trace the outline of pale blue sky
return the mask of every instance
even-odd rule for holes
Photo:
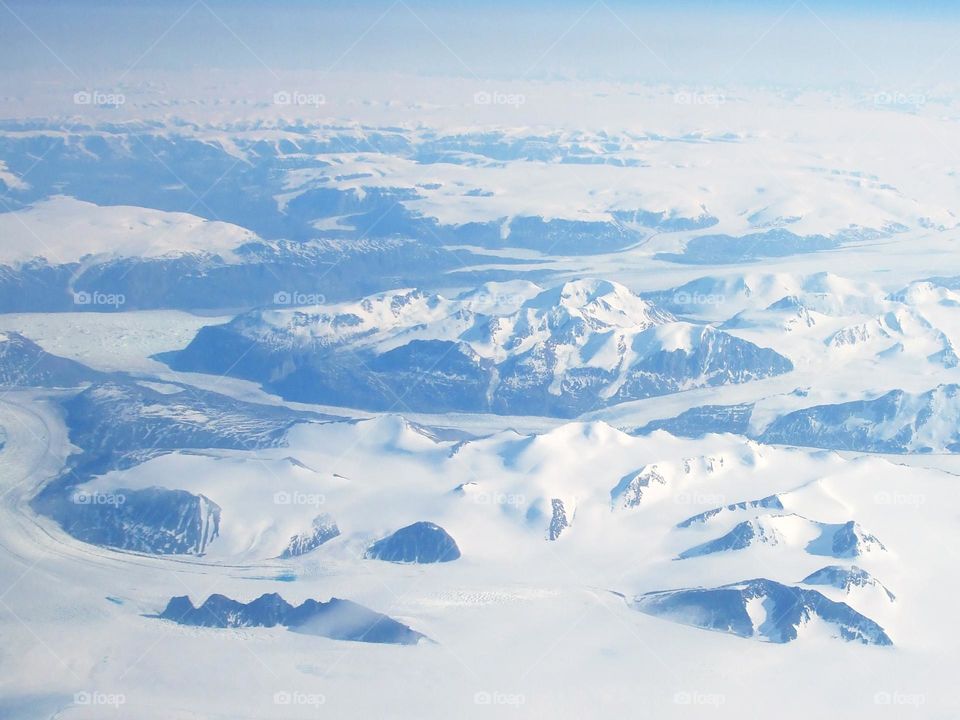
[[[960,2],[829,2],[810,0],[669,3],[565,0],[561,2],[423,2],[418,0],[354,2],[179,0],[153,2],[124,0],[29,2],[2,0],[0,7],[0,68],[83,75],[101,70],[124,69],[135,63],[140,71],[209,68],[335,69],[489,77],[565,78],[576,77],[727,84],[736,82],[810,86],[860,85],[905,88],[934,85],[940,79],[952,80],[960,55],[957,18]]]

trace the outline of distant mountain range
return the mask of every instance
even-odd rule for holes
[[[784,356],[709,326],[682,322],[618,284],[600,280],[581,280],[544,290],[530,283],[489,284],[453,299],[414,290],[391,292],[340,305],[251,311],[225,325],[204,327],[186,349],[163,357],[174,369],[233,375],[254,380],[287,399],[377,410],[394,408],[424,412],[468,411],[570,417],[608,405],[695,388],[744,382],[788,372],[794,367]]]
[[[885,453],[960,453],[960,385],[944,384],[925,392],[911,393],[898,389],[874,398],[840,403],[817,405],[781,414],[759,430],[751,428],[751,418],[755,408],[753,404],[694,407],[674,417],[652,421],[634,432],[647,434],[660,429],[682,437],[699,437],[707,433],[730,433],[747,435],[765,443],[804,446],[830,449]]]

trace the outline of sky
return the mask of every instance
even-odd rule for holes
[[[0,68],[7,74],[0,87],[7,90],[24,75],[82,82],[95,73],[118,72],[141,78],[151,74],[221,70],[227,72],[305,70],[320,72],[365,72],[476,78],[622,80],[660,83],[745,84],[824,88],[853,85],[905,92],[950,81],[960,55],[960,4],[943,2],[829,2],[813,0],[772,0],[768,2],[627,2],[612,0],[542,2],[378,0],[367,2],[176,0],[44,1],[0,0]]]

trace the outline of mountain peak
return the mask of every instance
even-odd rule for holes
[[[621,284],[608,280],[590,278],[571,281],[544,291],[526,303],[525,307],[537,310],[552,311],[556,317],[571,317],[586,320],[595,330],[604,327],[631,329],[642,329],[672,321],[673,316],[640,297]]]

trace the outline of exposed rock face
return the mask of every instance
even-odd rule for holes
[[[865,531],[854,521],[836,524],[816,522],[795,514],[782,515],[765,515],[741,522],[725,535],[701,544],[679,554],[678,559],[693,558],[720,552],[741,550],[756,545],[778,545],[786,542],[793,530],[800,529],[815,536],[804,545],[803,549],[809,554],[840,558],[857,557],[867,553],[886,550],[885,546],[873,535]]]
[[[700,387],[746,382],[793,370],[789,359],[710,326],[680,321],[617,283],[586,279],[523,295],[510,307],[491,308],[470,294],[452,299],[411,289],[374,295],[355,303],[282,310],[253,310],[224,325],[203,327],[187,348],[165,357],[174,369],[236,375],[253,380],[288,399],[377,410],[390,409],[399,395],[410,410],[428,412],[460,411],[571,417],[603,406]]]
[[[328,541],[340,535],[340,529],[330,515],[322,514],[314,518],[311,531],[292,536],[289,543],[280,556],[281,560],[305,554],[317,548]]]
[[[16,332],[6,331],[0,333],[0,387],[72,387],[84,382],[94,381],[106,377],[103,373],[95,371],[77,362],[48,353],[31,340]]]
[[[854,565],[849,568],[836,565],[824,567],[801,580],[802,584],[830,586],[844,591],[849,594],[858,589],[873,588],[879,589],[890,602],[895,602],[895,596],[887,587],[865,570]]]
[[[117,378],[98,382],[62,402],[71,442],[83,452],[70,458],[68,468],[34,498],[30,505],[37,512],[56,519],[66,532],[85,542],[132,551],[159,554],[204,554],[219,532],[221,509],[211,498],[181,490],[156,487],[135,490],[118,488],[102,491],[86,490],[86,482],[113,470],[126,469],[162,454],[178,451],[209,448],[248,450],[282,445],[291,426],[323,416],[240,401],[202,389],[182,389],[176,384],[170,384],[171,392],[162,392],[135,382]]]
[[[943,452],[960,452],[960,432],[957,421],[960,416],[960,386],[950,383],[916,395],[897,389],[875,399],[816,406],[786,414],[770,424],[759,438],[761,442],[882,453]]]
[[[570,525],[566,510],[564,503],[561,499],[553,498],[551,502],[552,515],[547,534],[547,539],[551,541],[557,541],[561,535]]]
[[[283,626],[300,633],[317,635],[334,639],[376,643],[415,644],[424,636],[399,622],[351,601],[334,598],[327,602],[307,600],[298,606],[293,606],[277,594],[271,592],[245,604],[218,594],[212,595],[199,607],[195,607],[187,596],[173,597],[159,617],[184,625],[214,628],[268,627]]]
[[[747,403],[738,405],[706,405],[692,408],[675,417],[655,420],[642,427],[637,428],[633,433],[639,435],[648,434],[657,430],[664,430],[678,437],[700,437],[708,433],[727,433],[747,435],[754,405]]]
[[[832,601],[817,591],[790,586],[760,578],[713,588],[684,589],[646,593],[635,600],[635,607],[644,613],[702,628],[775,643],[784,643],[796,640],[803,627],[814,621],[821,621],[827,625],[834,636],[844,640],[876,645],[891,645],[892,641],[880,625],[845,604]]]
[[[666,485],[667,481],[656,464],[645,466],[639,470],[626,474],[611,491],[611,500],[614,507],[627,508],[633,508],[641,504],[646,493],[652,488]]]
[[[679,554],[678,559],[687,559],[721,552],[741,550],[756,544],[775,545],[781,543],[782,537],[774,524],[763,521],[760,518],[739,523],[723,536],[691,548]]]
[[[677,526],[679,528],[686,528],[696,524],[704,523],[708,520],[724,512],[735,512],[740,510],[755,509],[760,509],[783,510],[784,507],[780,498],[778,495],[772,495],[760,499],[730,504],[726,506],[711,509],[680,522]]]
[[[59,521],[66,532],[85,542],[131,551],[163,555],[174,554],[203,555],[219,533],[221,508],[207,497],[180,490],[169,490],[161,488],[149,488],[140,490],[119,489],[104,493],[76,490],[68,498],[57,503],[53,516]]]
[[[462,555],[454,539],[442,528],[434,523],[421,521],[397,530],[392,534],[372,544],[365,553],[364,557],[399,563],[426,563],[449,562],[457,559]]]
[[[831,553],[834,557],[843,558],[857,557],[869,552],[886,549],[882,542],[875,536],[863,530],[859,524],[854,521],[849,521],[835,530],[832,537],[831,546]]]

